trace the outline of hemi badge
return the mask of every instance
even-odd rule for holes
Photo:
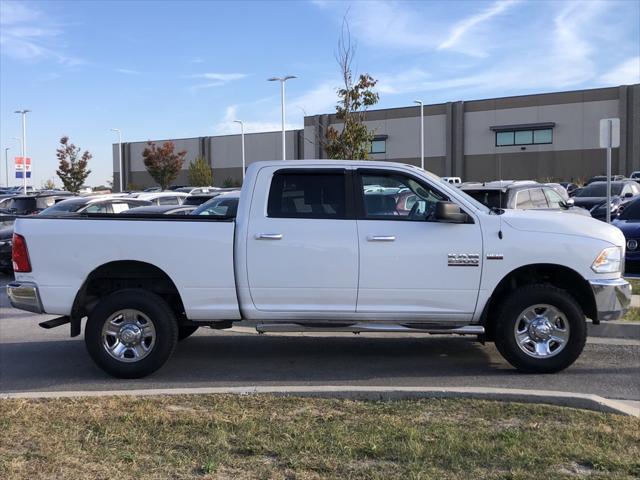
[[[486,255],[486,258],[489,260],[501,260],[505,257],[503,256],[505,255],[501,254],[490,253]]]

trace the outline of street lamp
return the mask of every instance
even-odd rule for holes
[[[420,140],[421,160],[421,168],[424,169],[424,107],[423,102],[419,100],[416,100],[413,102],[420,105]]]
[[[5,150],[5,172],[6,186],[8,189],[9,185],[8,168],[8,152],[10,149],[10,147],[5,147],[4,152]]]
[[[244,183],[245,173],[245,147],[244,126],[244,122],[239,120],[235,120],[232,122],[240,124],[241,130],[241,141],[242,163],[242,177]]]
[[[285,132],[285,82],[290,79],[294,79],[298,77],[292,75],[288,75],[283,77],[273,77],[268,79],[268,81],[279,81],[281,85],[281,106],[282,128],[282,159],[286,161]]]
[[[26,157],[27,153],[26,148],[26,114],[30,112],[27,108],[22,110],[17,110],[13,113],[21,114],[22,118],[22,150],[23,172],[23,182],[24,194],[27,195],[27,180],[26,182],[27,174],[27,168]]]
[[[120,172],[119,173],[119,192],[122,193],[123,191],[123,177],[122,154],[122,144],[121,133],[120,129],[115,128],[111,128],[110,131],[117,132],[118,136],[118,164]]]

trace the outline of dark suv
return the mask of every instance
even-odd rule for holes
[[[512,209],[525,209],[556,210],[585,215],[590,215],[586,210],[579,208],[574,208],[572,203],[565,191],[564,195],[557,189],[549,185],[542,184],[532,181],[494,181],[481,183],[465,183],[461,185],[460,189],[478,201],[491,208]]]

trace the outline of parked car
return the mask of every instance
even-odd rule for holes
[[[215,192],[220,189],[218,187],[214,187],[208,186],[210,187],[181,187],[176,189],[176,191],[186,193],[192,195],[206,194]]]
[[[492,210],[437,177],[414,167],[393,162],[296,160],[253,163],[246,172],[245,186],[240,193],[237,217],[161,216],[145,219],[120,216],[42,218],[37,216],[16,219],[13,249],[15,280],[6,287],[13,307],[62,317],[43,321],[45,328],[70,323],[72,337],[80,334],[84,316],[85,343],[91,357],[103,370],[117,377],[142,377],[158,369],[168,360],[178,341],[202,325],[220,329],[250,321],[260,331],[424,332],[474,335],[493,342],[506,360],[523,372],[549,373],[565,369],[579,357],[587,338],[587,317],[595,323],[622,318],[631,301],[631,288],[620,274],[625,238],[620,229],[587,217],[540,211]],[[417,197],[415,204],[405,215],[379,215],[368,208],[365,191],[369,185],[387,185],[401,191],[409,188]]]
[[[0,273],[9,274],[13,271],[12,262],[12,247],[13,225],[11,225],[0,228]]]
[[[585,187],[595,182],[602,182],[602,181],[606,182],[607,180],[607,176],[605,175],[598,175],[600,176],[595,176],[589,179],[584,185]],[[621,181],[625,179],[624,175],[612,175],[611,177],[611,181]]]
[[[61,201],[41,212],[40,215],[73,215],[83,213],[90,213],[113,214],[122,213],[132,208],[153,205],[150,201],[117,195],[108,195],[77,197]]]
[[[600,220],[605,220],[607,208],[606,203],[607,193],[606,195],[607,181],[594,182],[586,186],[573,198],[575,206],[589,210],[592,216]],[[611,212],[611,218],[615,218],[618,213],[619,208],[640,194],[640,186],[636,181],[629,180],[611,182],[611,203],[609,207]]]
[[[73,215],[81,213],[122,213],[132,208],[151,205],[151,203],[143,200],[124,198],[120,196],[105,195],[103,196],[98,196],[76,197],[61,199],[56,203],[38,213],[39,216],[63,215]],[[0,229],[0,271],[4,271],[8,272],[12,271],[11,257],[12,253],[12,245],[13,225],[9,225],[4,228]]]
[[[638,182],[640,182],[640,171],[633,171],[629,177],[629,178]]]
[[[640,275],[640,198],[636,198],[625,205],[617,218],[612,221],[612,224],[619,228],[625,236],[626,242],[625,265],[625,274],[636,275]]]
[[[53,205],[58,201],[75,196],[72,193],[59,191],[51,192],[44,191],[28,195],[16,195],[11,198],[6,209],[6,212],[14,215],[31,215],[36,214]]]
[[[572,199],[570,200],[565,191],[563,197],[557,187],[541,184],[531,181],[495,181],[482,183],[470,183],[462,184],[461,190],[483,204],[491,208],[498,209],[543,210],[554,210],[583,215],[589,215],[588,211],[578,208],[574,208]]]
[[[229,192],[223,193],[204,203],[197,207],[191,214],[194,215],[209,215],[221,217],[236,217],[240,196],[240,191]]]
[[[198,206],[222,194],[229,192],[236,191],[240,190],[237,188],[220,188],[208,193],[197,194],[193,194],[188,196],[183,203],[183,205],[191,205]]]
[[[150,192],[132,193],[130,196],[137,199],[149,201],[155,205],[181,205],[189,194],[182,192],[166,191],[162,192]]]
[[[168,215],[190,215],[196,207],[195,206],[173,205],[152,205],[150,206],[143,206],[132,208],[122,213],[127,214],[132,214],[155,215],[161,214]]]
[[[441,177],[442,180],[448,183],[455,185],[459,185],[463,182],[462,181],[460,177]]]
[[[573,197],[577,192],[580,188],[576,183],[568,182],[560,182],[560,185],[565,188],[566,191],[569,196],[569,197]]]

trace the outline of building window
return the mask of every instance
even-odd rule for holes
[[[551,144],[553,140],[553,132],[552,128],[544,128],[540,129],[533,129],[501,130],[495,132],[495,146],[516,146],[523,145],[546,144]]]
[[[378,136],[374,137],[374,138],[370,144],[370,148],[369,153],[372,154],[379,154],[386,153],[386,143],[387,135],[383,136]]]

